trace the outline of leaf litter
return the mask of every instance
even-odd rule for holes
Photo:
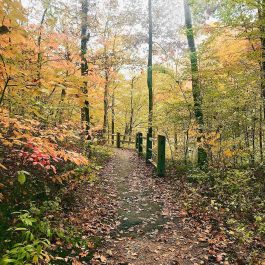
[[[176,198],[176,190],[168,179],[156,177],[152,166],[146,165],[145,161],[132,151],[119,148],[100,173],[96,182],[92,184],[88,183],[77,189],[75,199],[75,209],[70,210],[67,216],[75,225],[83,228],[85,232],[83,237],[89,240],[93,237],[101,238],[102,243],[99,247],[92,245],[91,249],[94,253],[90,263],[80,263],[95,265],[101,264],[118,265],[168,265],[181,264],[185,265],[212,264],[236,264],[228,261],[227,249],[232,243],[227,236],[222,221],[218,221],[218,225],[212,223],[212,219],[197,213],[186,212],[181,207]]]

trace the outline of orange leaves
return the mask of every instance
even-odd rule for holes
[[[59,155],[57,156],[61,158],[65,161],[69,161],[79,166],[83,165],[87,165],[89,160],[80,154],[75,152],[63,150],[56,153]]]
[[[39,165],[43,167],[47,170],[52,170],[56,175],[56,170],[55,165],[62,160],[66,162],[71,162],[78,166],[84,165],[88,165],[88,160],[82,155],[76,152],[61,149],[61,150],[58,148],[57,144],[52,143],[47,139],[39,137],[33,137],[34,141],[29,141],[27,147],[31,148],[31,149],[33,153],[26,157],[30,159],[29,160],[33,162],[33,165]]]
[[[230,158],[234,156],[234,152],[232,152],[232,151],[228,149],[223,152],[223,153],[225,157]]]
[[[87,165],[89,160],[78,152],[71,151],[58,147],[58,143],[62,143],[67,139],[73,139],[77,137],[73,130],[65,126],[43,129],[40,127],[40,123],[34,120],[26,119],[25,120],[20,117],[9,117],[9,113],[5,110],[1,111],[4,115],[0,116],[0,136],[0,143],[6,148],[10,149],[9,153],[12,159],[17,159],[25,166],[32,166],[56,174],[56,168],[59,162],[71,162],[78,166]],[[5,165],[0,164],[0,168],[6,169]]]

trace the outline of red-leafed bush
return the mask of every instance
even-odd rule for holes
[[[62,182],[60,176],[65,171],[78,166],[88,165],[88,159],[78,151],[79,136],[76,131],[72,129],[73,125],[69,123],[69,126],[45,127],[38,121],[31,119],[24,119],[19,116],[10,116],[8,111],[3,110],[0,116],[0,144],[2,147],[0,150],[1,157],[0,164],[0,170],[2,178],[0,184],[10,193],[15,192],[14,185],[16,182],[15,175],[22,170],[30,173],[29,182],[31,179],[35,183],[45,183],[43,184],[38,184],[38,189],[43,187],[48,183],[58,183],[58,179]],[[0,201],[5,197],[4,191],[0,190]]]

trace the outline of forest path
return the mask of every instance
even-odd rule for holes
[[[207,264],[202,262],[206,254],[207,246],[203,246],[198,240],[198,235],[194,233],[181,216],[182,212],[177,209],[177,205],[176,199],[168,184],[162,179],[158,178],[153,175],[151,166],[147,166],[144,160],[138,157],[136,153],[128,150],[116,149],[113,157],[104,169],[101,175],[102,179],[107,185],[113,189],[115,203],[118,207],[117,214],[117,219],[112,221],[116,223],[116,229],[106,238],[106,242],[102,248],[95,254],[91,264],[136,265],[150,265],[197,264]]]

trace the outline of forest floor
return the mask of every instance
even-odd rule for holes
[[[72,219],[90,234],[97,236],[104,237],[103,243],[96,250],[90,263],[94,265],[100,264],[125,265],[144,265],[203,264],[231,264],[226,261],[226,253],[221,249],[226,246],[227,240],[219,230],[215,232],[210,222],[201,224],[188,215],[179,205],[175,195],[176,191],[169,181],[154,176],[152,166],[148,166],[143,159],[138,157],[136,153],[126,150],[118,149],[101,172],[97,183],[92,184],[94,189],[84,186],[79,191],[79,214],[72,212]]]

